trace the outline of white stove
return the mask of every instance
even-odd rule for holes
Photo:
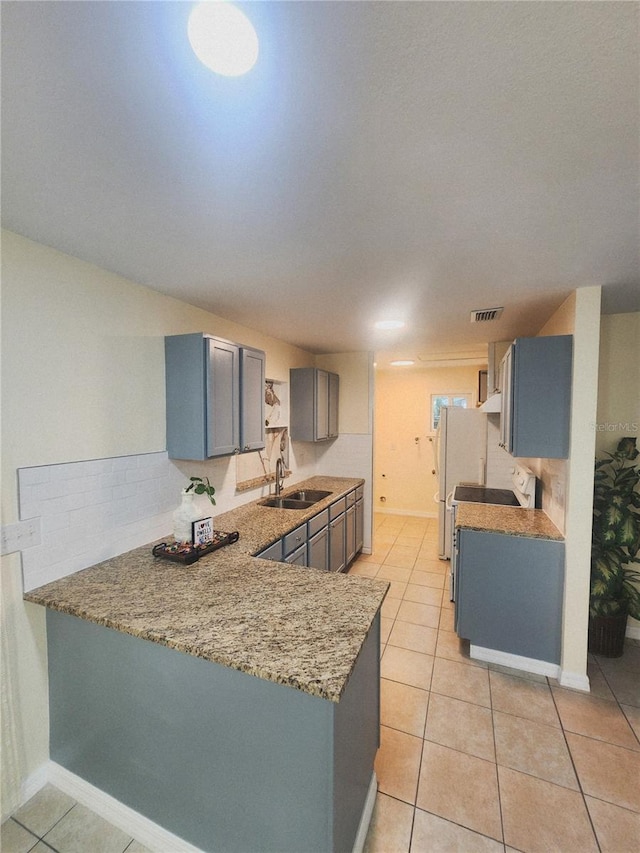
[[[498,489],[481,485],[461,483],[455,486],[451,502],[452,506],[464,502],[470,502],[510,506],[521,506],[527,508],[535,508],[536,477],[529,469],[521,465],[516,465],[512,471],[512,489]]]

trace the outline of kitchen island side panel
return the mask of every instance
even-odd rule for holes
[[[371,670],[371,637],[367,640],[345,693],[345,704],[331,702],[53,610],[47,610],[51,759],[180,837],[205,850],[251,851],[350,850],[354,839],[347,839],[360,817],[348,814],[357,799],[351,780],[335,782],[334,743],[339,740],[342,764],[355,763],[356,790],[367,773],[370,780],[375,752],[362,747],[362,741],[372,742],[371,721],[362,719],[360,733],[349,741],[354,729],[353,710],[361,702],[356,694],[371,692],[368,676],[360,679],[360,657]],[[349,802],[338,808],[336,792],[348,789]],[[377,686],[368,699],[377,705],[379,697]]]

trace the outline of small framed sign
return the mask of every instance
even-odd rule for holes
[[[208,517],[192,522],[193,545],[195,546],[204,544],[210,542],[213,538],[213,517]]]

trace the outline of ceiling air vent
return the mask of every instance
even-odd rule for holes
[[[503,311],[503,307],[499,307],[497,308],[474,310],[471,313],[470,319],[472,323],[491,321],[499,318]]]

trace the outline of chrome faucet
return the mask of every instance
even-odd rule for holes
[[[276,460],[275,479],[275,495],[279,496],[281,493],[284,477],[284,462],[281,456]]]

